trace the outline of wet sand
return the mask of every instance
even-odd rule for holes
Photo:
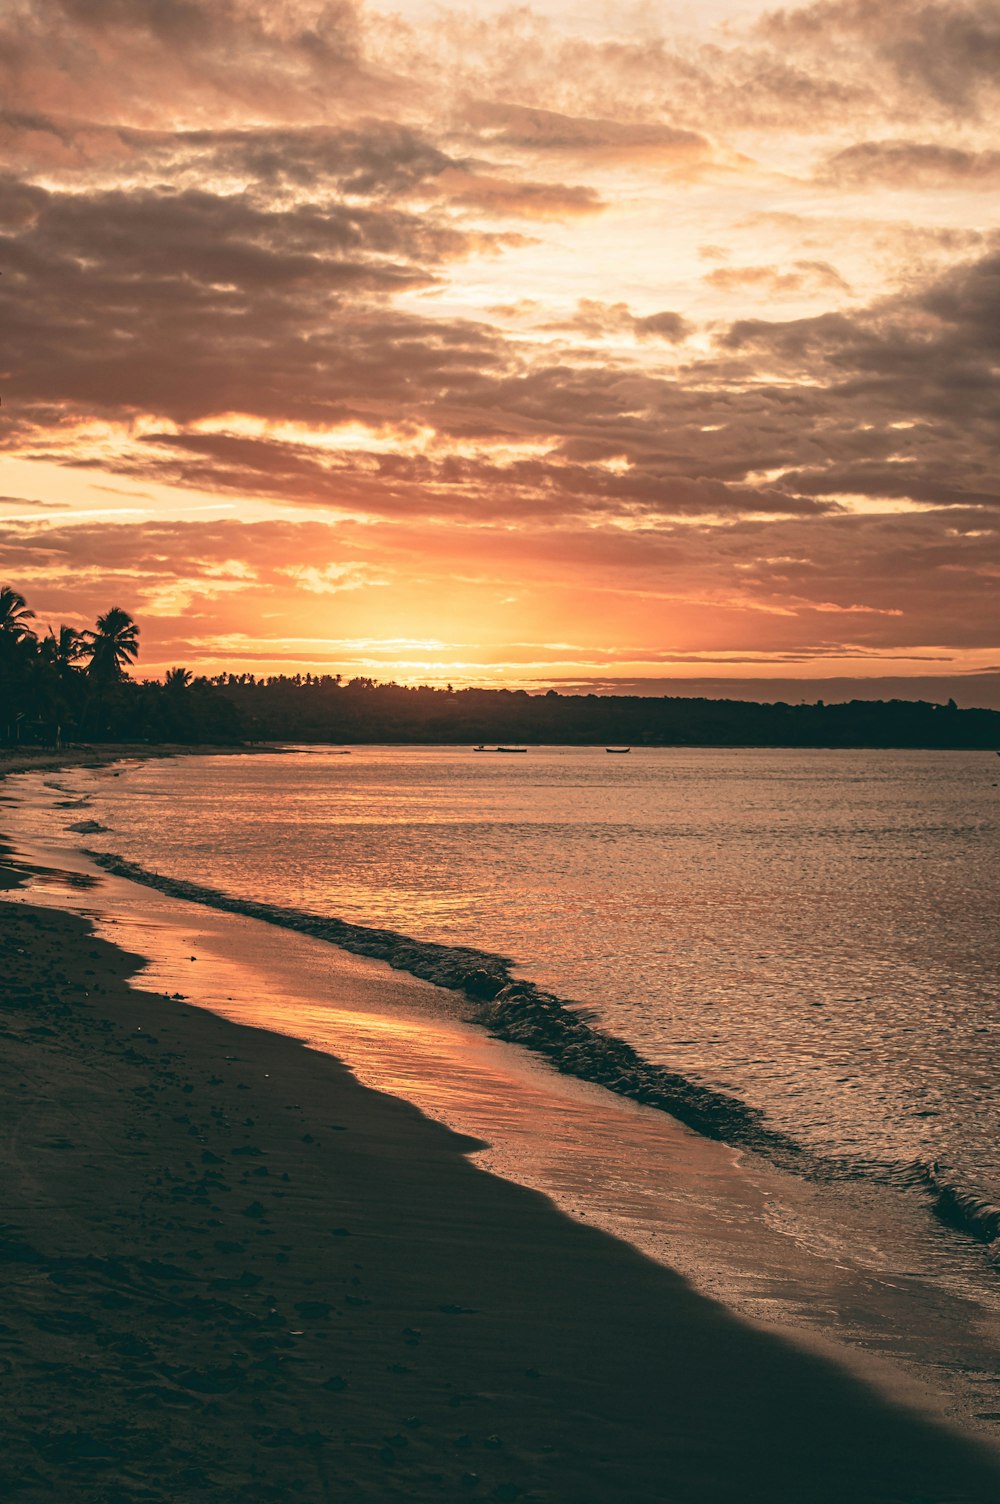
[[[10,773],[54,771],[74,767],[100,767],[124,760],[206,755],[252,756],[262,752],[271,755],[281,754],[281,745],[257,743],[227,745],[164,743],[150,744],[134,743],[106,744],[71,744],[60,749],[33,747],[0,749],[0,782]]]
[[[253,751],[253,748],[208,748],[174,745],[107,744],[68,746],[60,750],[45,748],[6,749],[0,752],[0,780],[10,773],[55,770],[71,767],[98,767],[130,757],[167,757],[177,755],[189,755],[203,751]]]
[[[5,1419],[0,1485],[4,1497],[106,1504],[172,1501],[489,1498],[561,1501],[874,1500],[908,1504],[1000,1498],[1000,1468],[989,1454],[885,1400],[835,1367],[742,1323],[624,1244],[563,1217],[543,1198],[471,1166],[465,1141],[401,1101],[360,1086],[337,1061],[288,1039],[127,987],[137,961],[94,936],[86,920],[20,901],[0,907],[0,1154],[5,1192],[0,1237],[5,1292],[0,1327]]]

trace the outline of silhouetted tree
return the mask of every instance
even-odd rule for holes
[[[128,682],[127,666],[137,660],[139,652],[139,628],[130,614],[121,607],[116,606],[97,618],[95,629],[83,632],[84,656],[89,657],[87,669],[88,695],[83,722],[86,734],[102,738],[111,732],[116,722],[128,719],[123,714],[124,685]]]
[[[34,617],[23,596],[9,585],[0,588],[0,731],[6,741],[20,741],[23,724],[30,709],[32,671],[36,639],[29,623]]]
[[[85,653],[85,645],[81,634],[70,626],[62,624],[57,635],[50,626],[46,635],[39,643],[39,656],[42,661],[50,665],[55,670],[57,677],[64,681],[68,681],[74,670],[74,666]]]
[[[126,677],[126,665],[136,661],[139,654],[139,628],[132,617],[123,608],[115,606],[97,619],[96,629],[83,634],[90,660],[88,673],[93,680],[104,685],[119,682]]]
[[[50,625],[45,636],[38,641],[34,677],[33,709],[40,722],[48,728],[52,741],[59,745],[65,732],[76,726],[82,712],[85,688],[82,674],[76,666],[84,653],[84,644],[80,633],[70,626],[62,624],[57,634]]]
[[[24,597],[10,586],[5,586],[0,589],[0,635],[14,641],[19,641],[27,637],[33,637],[33,631],[28,625],[29,620],[34,619],[35,613],[27,607],[27,603]]]

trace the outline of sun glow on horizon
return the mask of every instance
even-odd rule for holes
[[[427,674],[643,679],[721,663],[732,676],[872,665],[917,676],[933,661],[957,675],[996,662],[1000,556],[994,427],[997,373],[992,337],[1000,164],[991,128],[999,88],[960,29],[934,30],[937,1],[901,0],[893,19],[869,6],[729,0],[621,9],[546,0],[513,11],[494,0],[464,8],[289,4],[272,15],[255,0],[191,1],[169,32],[147,6],[122,17],[35,0],[0,32],[24,65],[10,78],[0,216],[10,251],[0,289],[5,340],[0,477],[0,578],[27,592],[42,621],[90,622],[114,593],[141,621],[145,663],[294,662],[344,655],[334,671]]]

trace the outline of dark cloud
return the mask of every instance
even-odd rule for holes
[[[1000,406],[997,370],[1000,341],[1000,258],[994,255],[946,272],[921,288],[857,311],[788,321],[742,320],[729,327],[722,344],[760,369],[763,365],[775,381],[806,381],[806,405],[810,415],[799,442],[800,462],[788,461],[775,485],[791,487],[797,495],[854,496],[932,506],[975,506],[994,510],[1000,503],[993,451]]]
[[[551,522],[584,516],[610,520],[713,514],[818,515],[835,508],[819,495],[796,494],[790,486],[779,489],[738,484],[678,469],[676,457],[646,449],[624,471],[610,470],[596,462],[595,445],[567,443],[536,459],[498,460],[450,455],[413,455],[353,449],[322,456],[314,448],[271,439],[252,440],[224,434],[154,435],[144,441],[153,447],[146,466],[134,455],[116,465],[122,473],[244,495],[259,495],[343,509],[357,508],[382,518],[424,516],[476,519],[546,519]],[[164,458],[163,449],[169,449],[176,458]]]
[[[246,179],[265,192],[280,187],[303,188],[311,195],[337,193],[366,197],[406,194],[457,164],[455,158],[435,144],[425,133],[409,125],[387,119],[370,119],[348,126],[317,124],[298,128],[258,122],[253,127],[165,132],[121,129],[115,133],[123,147],[140,158],[174,172],[208,172]]]
[[[498,176],[487,172],[458,168],[449,168],[438,176],[436,183],[438,190],[456,203],[491,216],[536,219],[565,219],[597,213],[606,207],[600,195],[592,188]]]
[[[925,286],[857,312],[829,314],[789,321],[741,320],[730,326],[722,345],[735,350],[766,352],[781,364],[822,380],[829,396],[874,399],[885,408],[893,408],[898,421],[936,418],[969,425],[981,419],[996,420],[998,399],[996,363],[1000,342],[1000,255],[994,253],[950,269]]]
[[[691,324],[676,312],[665,310],[654,314],[634,319],[633,327],[640,338],[658,338],[672,343],[682,341],[691,330]]]
[[[840,151],[827,159],[820,169],[819,179],[843,186],[874,184],[903,188],[995,187],[1000,180],[1000,151],[972,151],[930,142],[889,140],[862,142]]]
[[[275,5],[259,0],[31,0],[8,7],[0,24],[0,95],[10,110],[47,115],[57,112],[130,124],[151,124],[164,113],[202,119],[207,111],[263,111],[275,118],[329,117],[332,98],[347,110],[378,91],[384,100],[394,89],[389,79],[368,70],[362,58],[362,35],[357,9],[346,0],[310,5]]]
[[[824,313],[790,320],[774,320],[759,318],[740,319],[732,323],[721,339],[722,347],[745,352],[752,350],[765,351],[790,371],[811,362],[836,361],[846,351],[861,351],[862,347],[874,348],[878,338],[860,317],[844,313]]]
[[[885,63],[902,87],[922,92],[960,115],[976,111],[996,89],[1000,75],[1000,21],[995,0],[895,0],[890,7],[878,0],[822,0],[809,6],[775,11],[761,21],[761,32],[770,40],[785,46],[807,46],[836,55],[838,42],[845,40],[869,49],[873,58]]]
[[[476,237],[391,207],[318,206],[302,203],[281,210],[261,208],[250,196],[214,194],[203,190],[67,193],[11,183],[0,185],[0,244],[7,270],[0,287],[8,372],[7,393],[14,414],[28,406],[63,403],[75,413],[149,411],[183,421],[226,410],[316,419],[333,417],[350,397],[399,392],[418,375],[458,380],[489,348],[487,332],[363,310],[366,300],[432,282],[436,265],[480,243]]]
[[[526,151],[606,161],[653,161],[668,167],[686,168],[717,161],[718,151],[704,134],[655,121],[602,119],[562,113],[552,110],[507,103],[481,101],[469,106],[466,119],[485,142]]]
[[[834,516],[814,528],[808,554],[780,547],[780,530],[771,532],[771,547],[742,571],[755,597],[798,600],[805,616],[813,615],[813,631],[821,630],[821,617],[843,642],[845,633],[833,618],[853,607],[859,614],[851,626],[850,642],[903,650],[930,643],[950,651],[991,647],[1000,630],[995,611],[995,572],[1000,561],[1000,530],[977,517],[963,525],[956,514],[911,514],[892,516]]]
[[[691,331],[691,325],[678,313],[666,310],[646,316],[636,316],[624,302],[610,304],[592,299],[579,299],[574,312],[561,318],[538,321],[538,327],[548,330],[569,330],[591,339],[609,335],[631,334],[640,339],[659,339],[671,344],[681,342]],[[519,311],[530,315],[538,306],[530,304],[522,310],[512,309],[506,312],[516,315]]]
[[[110,181],[126,164],[148,193],[169,178],[178,192],[210,179],[225,182],[228,192],[239,191],[262,208],[288,213],[287,192],[305,193],[314,205],[357,216],[366,212],[355,200],[369,200],[367,207],[387,216],[387,203],[433,194],[447,201],[499,218],[560,219],[598,212],[606,206],[597,191],[584,185],[536,181],[495,171],[489,162],[447,154],[416,129],[390,121],[370,120],[360,129],[321,126],[163,132],[7,113],[0,115],[0,140],[5,140],[12,156],[30,168],[85,166]],[[421,220],[411,219],[414,231],[428,221],[425,210]]]
[[[338,528],[319,522],[290,522],[276,519],[254,524],[229,520],[119,522],[109,525],[94,522],[49,524],[43,527],[28,524],[0,526],[0,560],[12,565],[15,552],[21,559],[22,567],[50,566],[52,570],[125,571],[166,581],[177,576],[179,559],[188,579],[218,580],[220,566],[235,561],[246,579],[269,578],[286,551],[313,559],[345,556],[345,551],[337,548]]]

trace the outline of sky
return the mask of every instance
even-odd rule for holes
[[[141,671],[327,672],[418,682],[639,692],[712,683],[810,698],[831,683],[1000,705],[998,374],[1000,367],[1000,0],[822,0],[778,8],[751,0],[625,4],[306,0],[6,0],[0,29],[0,579],[26,595],[41,623],[83,625],[118,604],[141,623]]]

